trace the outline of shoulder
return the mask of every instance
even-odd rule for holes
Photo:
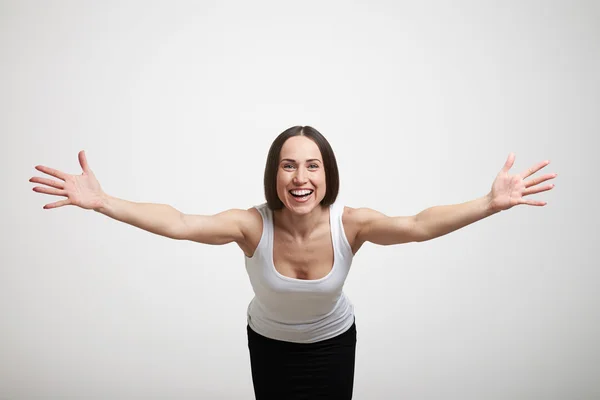
[[[245,234],[253,232],[257,230],[262,230],[263,221],[260,213],[256,207],[252,207],[244,210],[242,209],[235,210],[235,216],[239,224],[241,229]]]
[[[227,221],[231,221],[235,223],[242,232],[249,229],[255,228],[257,224],[262,225],[262,218],[258,210],[254,207],[247,209],[232,209],[226,210],[214,216],[219,218],[218,222],[223,223]]]
[[[371,222],[373,220],[386,217],[386,215],[378,211],[368,208],[354,208],[346,206],[345,205],[343,213],[343,219],[344,223],[356,224],[360,225]]]
[[[378,211],[366,208],[354,209],[349,209],[344,212],[345,220],[344,227],[348,226],[354,237],[355,242],[358,247],[365,242],[369,242],[380,245],[389,245],[426,240],[427,235],[423,234],[423,229],[417,222],[416,216],[398,216],[390,217]]]
[[[386,216],[380,212],[369,208],[356,208],[345,206],[342,215],[342,220],[345,233],[354,254],[358,251],[365,241],[361,234],[368,225],[373,221],[380,218],[385,218]]]
[[[263,232],[263,220],[260,213],[256,207],[252,207],[245,210],[236,210],[237,218],[243,238],[243,240],[237,243],[248,257],[251,257],[258,246]]]

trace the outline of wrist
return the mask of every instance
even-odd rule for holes
[[[492,192],[490,192],[483,197],[484,201],[484,207],[486,215],[492,215],[501,211],[502,210],[498,209],[495,205],[494,198]]]
[[[94,211],[99,213],[106,214],[107,214],[108,211],[110,207],[112,197],[104,193],[102,193],[98,200],[98,205],[94,207],[93,208]]]

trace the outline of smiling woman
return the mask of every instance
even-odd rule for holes
[[[371,209],[347,207],[337,201],[339,186],[338,168],[334,153],[324,136],[310,126],[296,126],[286,130],[275,139],[268,154],[264,178],[266,203],[247,209],[233,209],[211,216],[185,214],[168,205],[131,202],[106,195],[89,166],[84,151],[78,154],[83,174],[71,175],[42,165],[35,168],[58,179],[34,177],[29,180],[45,186],[34,186],[33,191],[67,198],[43,206],[48,209],[71,205],[93,210],[118,220],[165,237],[207,244],[237,243],[244,253],[247,272],[255,294],[247,310],[247,333],[255,395],[257,399],[352,399],[356,340],[356,328],[353,306],[342,290],[354,256],[365,242],[386,245],[429,240],[449,233],[488,216],[518,205],[544,206],[545,202],[527,199],[525,196],[553,189],[553,184],[540,185],[556,177],[555,173],[524,180],[548,165],[549,161],[543,161],[517,175],[508,175],[516,157],[511,153],[493,182],[490,192],[479,198],[462,204],[431,207],[413,216],[389,217]]]
[[[337,197],[339,190],[339,173],[335,155],[330,145],[323,135],[315,129],[309,126],[294,126],[284,131],[274,140],[268,153],[264,177],[264,185],[266,201],[271,210],[278,210],[284,207],[283,199],[288,196],[281,192],[287,188],[291,189],[303,189],[304,180],[309,179],[323,184],[320,190],[320,205],[327,206],[333,204]],[[289,184],[284,181],[296,178],[296,181]],[[312,191],[316,188],[306,186]],[[288,173],[280,173],[281,169]]]

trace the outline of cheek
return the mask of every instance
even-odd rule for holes
[[[323,191],[326,189],[326,181],[324,173],[323,176],[319,176],[314,182],[322,192]]]
[[[320,186],[325,186],[326,184],[326,178],[325,173],[320,173],[317,179],[317,180]]]
[[[285,191],[285,188],[287,184],[286,180],[280,175],[279,174],[276,181],[277,187],[277,191]]]

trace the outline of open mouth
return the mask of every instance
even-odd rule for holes
[[[303,189],[305,190],[290,190],[289,193],[295,198],[301,200],[306,199],[315,191],[311,190]]]

